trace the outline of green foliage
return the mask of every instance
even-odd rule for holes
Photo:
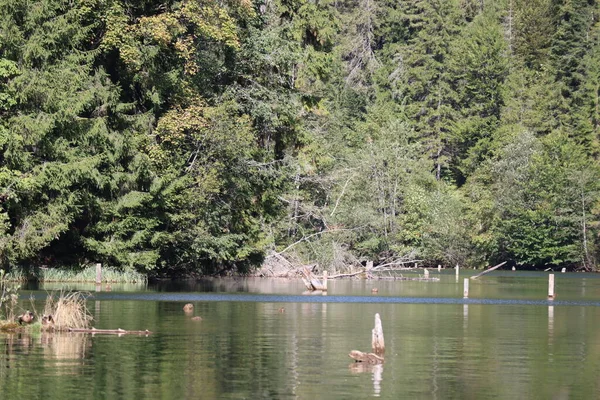
[[[518,0],[486,2],[472,0],[340,1],[158,0],[0,1],[0,261],[4,266],[83,265],[96,261],[125,271],[164,275],[244,272],[259,264],[267,248],[295,251],[299,259],[316,260],[336,268],[368,259],[383,260],[419,257],[429,263],[482,265],[497,259],[541,268],[548,264],[588,268],[597,266],[598,174],[598,5],[589,1]]]
[[[476,16],[469,26],[465,28],[460,38],[453,45],[448,63],[452,74],[455,103],[454,107],[458,113],[449,136],[454,162],[462,173],[456,180],[461,181],[475,170],[482,160],[489,157],[490,146],[500,122],[501,112],[504,103],[505,89],[504,82],[508,73],[507,53],[508,49],[496,14],[489,12]]]
[[[591,164],[586,160],[583,149],[562,134],[554,133],[540,140],[526,132],[519,135],[502,149],[492,169],[493,173],[495,202],[492,222],[487,228],[494,237],[492,241],[498,244],[500,257],[507,257],[521,264],[542,267],[548,265],[577,265],[590,266],[593,262],[593,246],[590,241],[596,226],[592,203],[598,192],[598,186],[594,177],[598,175],[598,167]]]

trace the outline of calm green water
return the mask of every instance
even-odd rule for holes
[[[73,334],[48,334],[33,336],[0,334],[0,398],[6,399],[361,399],[373,397],[393,399],[600,399],[600,275],[556,274],[556,301],[547,302],[547,273],[494,272],[470,283],[470,299],[463,299],[463,273],[458,281],[453,274],[442,274],[440,282],[382,281],[329,281],[329,295],[302,295],[304,288],[300,281],[255,279],[221,280],[139,287],[114,285],[110,292],[95,292],[94,286],[72,286],[93,292],[88,304],[97,328],[149,329],[154,333],[148,336],[112,336]],[[353,363],[348,354],[351,349],[369,351],[375,312],[381,314],[386,344],[386,364],[373,367]],[[38,305],[55,286],[22,292],[23,307],[30,308],[30,295]],[[194,321],[181,310],[185,303],[191,302],[202,321]],[[375,296],[371,293],[373,286],[379,290]]]

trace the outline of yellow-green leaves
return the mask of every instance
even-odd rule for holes
[[[157,57],[177,57],[183,65],[184,74],[195,75],[198,71],[197,61],[198,49],[203,42],[213,42],[235,49],[239,48],[238,30],[236,21],[231,15],[227,8],[212,0],[187,0],[174,7],[162,7],[159,13],[152,15],[148,15],[133,19],[128,17],[121,3],[115,2],[108,10],[104,19],[106,31],[102,40],[102,48],[107,49],[118,49],[122,61],[133,71],[152,68],[150,64]]]

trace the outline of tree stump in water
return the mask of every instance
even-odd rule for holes
[[[375,316],[375,325],[372,331],[372,353],[366,353],[356,350],[352,350],[348,355],[357,362],[362,362],[370,364],[382,364],[384,361],[385,346],[381,320],[378,312]]]
[[[375,325],[372,331],[372,351],[378,356],[383,357],[385,352],[385,348],[383,332],[381,318],[380,320],[380,316],[377,312],[375,315]]]

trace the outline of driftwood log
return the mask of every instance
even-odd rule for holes
[[[384,358],[377,355],[373,353],[366,353],[356,350],[352,350],[349,355],[352,358],[357,362],[362,362],[370,364],[381,364],[384,362]]]
[[[380,316],[377,312],[375,315],[375,325],[372,331],[372,353],[367,353],[356,350],[352,350],[348,355],[356,361],[354,362],[362,362],[372,364],[382,364],[384,361],[385,346],[382,325]]]

